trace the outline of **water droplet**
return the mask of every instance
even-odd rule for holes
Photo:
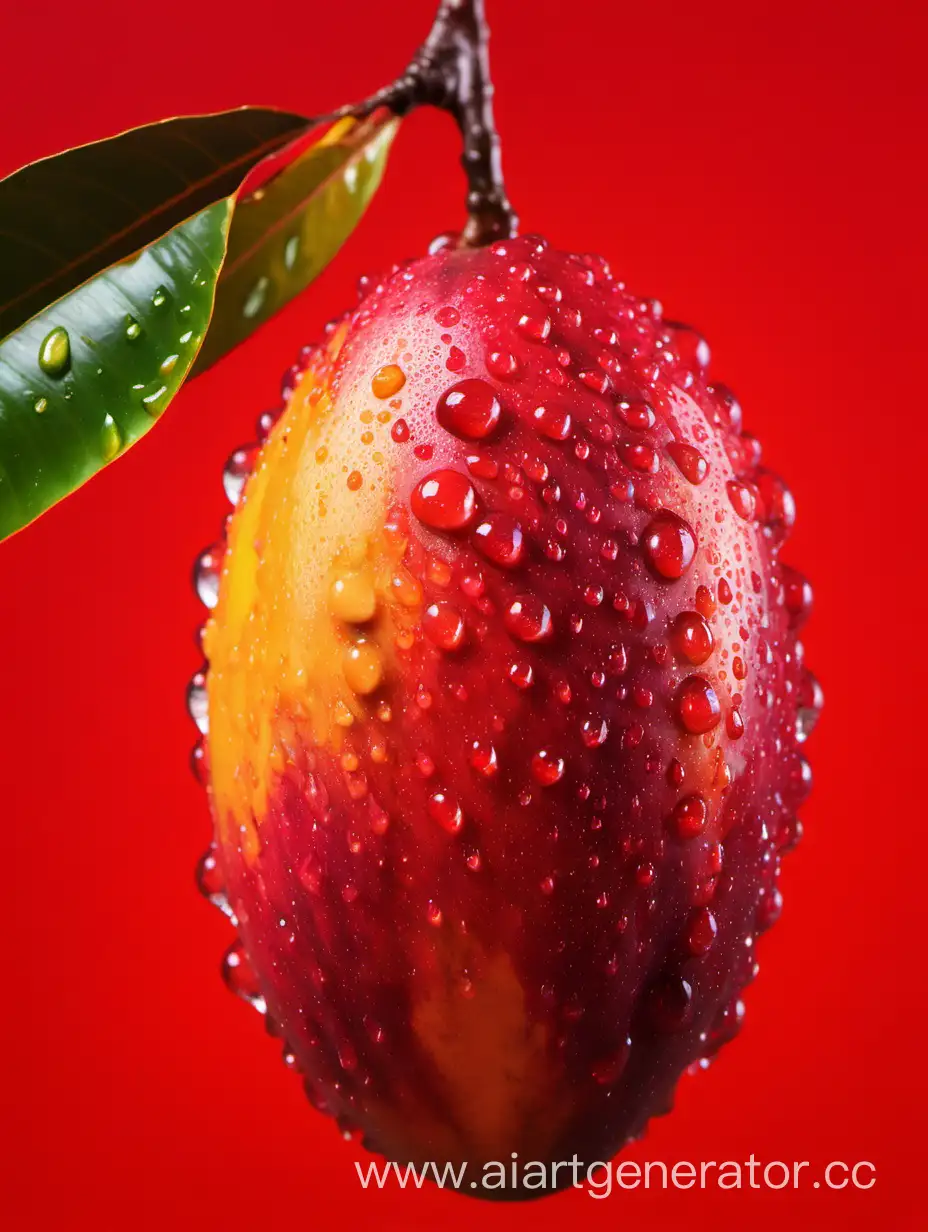
[[[159,367],[160,373],[164,376],[170,376],[174,370],[179,359],[179,355],[175,354],[171,354],[163,360]]]
[[[34,408],[35,412],[40,414],[44,413],[49,403],[45,397],[39,397],[34,404]]]
[[[701,484],[708,474],[709,466],[707,461],[701,452],[693,446],[679,441],[674,441],[667,446],[667,452],[683,476],[691,483],[695,485]]]
[[[532,758],[532,771],[536,780],[544,786],[551,786],[560,781],[563,776],[565,768],[564,759],[557,756],[546,750],[540,750]]]
[[[742,738],[744,731],[744,721],[739,707],[733,707],[729,712],[726,718],[726,730],[729,738],[734,741]]]
[[[514,568],[522,561],[524,550],[524,543],[521,525],[507,514],[501,513],[492,513],[475,528],[474,535],[474,543],[483,555],[492,562],[505,568]]]
[[[127,338],[131,341],[138,340],[142,334],[142,328],[139,322],[131,316],[126,316],[126,322],[125,333]]]
[[[119,429],[111,415],[106,413],[101,432],[101,453],[104,461],[109,462],[118,454],[122,446],[122,440]]]
[[[152,295],[152,305],[156,308],[162,308],[167,302],[169,297],[166,288],[162,287],[158,287]]]
[[[372,642],[361,640],[348,647],[343,656],[343,669],[346,681],[351,689],[359,695],[365,695],[374,691],[382,680],[384,664],[378,649]]]
[[[585,719],[581,728],[581,734],[584,744],[589,748],[596,748],[601,746],[608,737],[609,728],[607,722],[603,719],[595,716]]]
[[[695,536],[688,524],[674,514],[664,513],[652,521],[646,529],[642,538],[642,548],[646,561],[656,573],[669,580],[679,579],[692,563],[696,550]]]
[[[358,572],[347,572],[334,579],[330,592],[330,606],[333,613],[340,620],[355,623],[365,623],[374,618],[377,605],[376,595],[372,581],[366,574]]]
[[[436,646],[445,651],[452,651],[458,649],[463,641],[465,629],[463,620],[459,612],[449,605],[442,603],[433,603],[425,610],[422,621],[425,634]]]
[[[436,416],[442,427],[458,436],[468,439],[481,439],[493,432],[500,420],[501,408],[493,388],[478,377],[457,382],[442,394],[436,407]]]
[[[525,336],[535,341],[545,341],[551,333],[551,322],[550,317],[525,314],[519,318],[518,324],[519,328]]]
[[[678,714],[681,722],[687,731],[694,734],[701,734],[714,730],[720,719],[721,710],[718,698],[710,683],[702,676],[694,675],[687,678],[681,686],[678,694],[677,705]]]
[[[242,309],[242,315],[247,319],[252,319],[259,315],[263,310],[270,286],[270,279],[265,275],[261,275],[252,287],[245,299]]]
[[[711,357],[710,349],[704,338],[695,330],[691,327],[674,322],[665,322],[673,332],[673,346],[682,363],[688,367],[700,369],[704,369],[708,367]]]
[[[673,810],[672,819],[674,829],[678,837],[682,840],[692,839],[700,835],[706,828],[709,813],[707,803],[701,795],[690,795],[680,800]]]
[[[363,477],[360,471],[354,470],[349,473],[346,482],[349,490],[354,492],[359,491],[363,484]]]
[[[635,430],[645,430],[653,427],[656,421],[656,417],[653,410],[647,402],[635,402],[621,401],[616,406],[616,412],[619,418],[629,427]]]
[[[400,418],[396,420],[391,429],[391,437],[395,443],[404,443],[409,440],[410,433],[408,425],[404,418]]]
[[[194,588],[201,602],[208,608],[213,609],[218,601],[219,586],[224,554],[223,544],[216,544],[202,551],[194,567]]]
[[[804,624],[812,609],[814,598],[811,585],[805,577],[789,566],[783,565],[781,569],[781,579],[783,602],[790,617],[790,623],[796,629]]]
[[[142,404],[145,409],[150,415],[155,416],[159,415],[164,409],[167,403],[169,392],[167,386],[161,385],[151,393],[141,397]]]
[[[714,651],[714,639],[710,626],[703,616],[694,611],[684,611],[678,615],[674,622],[671,635],[675,652],[682,658],[694,665],[703,665]]]
[[[43,372],[52,377],[59,377],[63,375],[69,370],[71,362],[70,338],[66,329],[59,326],[50,331],[41,344],[38,359],[39,365]]]
[[[454,470],[444,469],[433,472],[418,484],[411,497],[411,508],[416,517],[428,526],[442,530],[453,530],[465,528],[474,518],[476,511],[476,492],[467,477]]]
[[[430,816],[450,834],[456,834],[463,828],[464,818],[462,809],[456,800],[443,791],[437,791],[430,796],[427,807]]]
[[[257,447],[243,447],[233,452],[226,463],[222,478],[225,494],[231,505],[235,506],[238,502],[247,479],[252,471],[257,453]]]
[[[488,372],[498,379],[505,380],[513,379],[518,376],[521,370],[521,366],[516,356],[507,351],[497,350],[492,350],[487,354],[485,362]]]
[[[238,996],[263,1014],[266,1013],[266,1002],[261,992],[257,977],[247,957],[240,941],[235,941],[224,956],[222,966],[222,976],[228,988]]]
[[[727,491],[731,504],[737,515],[746,521],[752,521],[755,516],[757,500],[756,491],[753,485],[739,480],[730,480],[727,484]]]
[[[687,929],[686,938],[688,948],[692,954],[699,956],[706,954],[711,947],[717,934],[718,928],[714,915],[707,907],[701,907],[694,911],[690,918]]]
[[[566,440],[570,434],[572,423],[571,415],[565,408],[554,404],[536,406],[533,412],[533,420],[538,432],[552,440],[560,442]]]
[[[381,400],[391,398],[402,389],[406,382],[406,376],[402,369],[397,364],[390,364],[380,368],[372,379],[371,385],[374,396]]]
[[[284,249],[284,264],[287,271],[292,271],[295,266],[299,256],[301,243],[299,235],[293,235],[287,238]]]
[[[435,313],[434,320],[441,326],[447,329],[451,328],[460,321],[460,313],[452,306],[446,306],[441,308]]]
[[[660,467],[660,460],[655,450],[649,445],[643,442],[623,442],[621,446],[621,456],[624,463],[629,467],[643,473],[656,474]]]
[[[799,689],[796,728],[796,737],[798,742],[803,743],[813,731],[819,719],[824,703],[824,695],[821,686],[816,678],[806,669]]]
[[[533,595],[524,595],[516,598],[506,610],[504,619],[507,628],[516,638],[529,643],[534,643],[549,640],[553,634],[553,621],[549,609],[541,599]]]
[[[206,734],[209,728],[208,707],[208,700],[205,673],[201,671],[196,673],[191,679],[187,692],[187,708],[190,716],[201,733]]]
[[[478,740],[472,743],[469,758],[470,765],[477,773],[489,778],[496,774],[498,770],[498,761],[496,751],[492,744]]]

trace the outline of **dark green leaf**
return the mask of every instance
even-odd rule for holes
[[[5,337],[43,309],[107,267],[128,257],[209,205],[236,192],[249,171],[264,158],[285,146],[311,125],[307,118],[265,109],[245,108],[221,114],[178,118],[136,129],[29,165],[0,182],[0,338]]]

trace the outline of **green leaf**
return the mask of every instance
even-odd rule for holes
[[[255,194],[240,201],[232,225],[225,265],[218,287],[213,322],[196,365],[199,372],[245,338],[309,284],[332,259],[358,223],[380,183],[398,121],[384,112],[361,123],[342,121]]]
[[[113,266],[25,324],[0,345],[0,534],[5,536],[27,524],[88,479],[152,426],[182,383],[196,355],[209,322],[215,286],[223,260],[232,202],[228,196],[181,224],[129,261]]]
[[[200,367],[215,361],[309,283],[328,262],[356,224],[380,180],[397,121],[384,116],[340,123],[306,149],[309,120],[277,112],[244,109],[220,115],[168,121],[31,165],[0,184],[0,337],[0,438],[0,538],[15,532],[79,486],[147,431],[169,403],[194,364],[209,330]]]

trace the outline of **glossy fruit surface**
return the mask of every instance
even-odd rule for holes
[[[809,776],[800,749],[821,705],[796,635],[812,601],[808,583],[777,559],[795,513],[787,488],[764,467],[732,394],[707,378],[708,348],[693,330],[663,321],[659,305],[632,297],[600,258],[569,256],[527,236],[476,251],[441,245],[372,288],[289,378],[287,408],[262,445],[230,526],[227,545],[202,559],[197,584],[213,611],[204,635],[210,673],[192,687],[191,702],[205,731],[217,845],[210,877],[236,918],[243,948],[234,952],[232,982],[267,1007],[314,1102],[385,1154],[403,1160],[605,1159],[669,1105],[679,1075],[735,1033],[758,934],[777,918],[779,854],[793,842]],[[234,463],[233,497],[253,459]]]

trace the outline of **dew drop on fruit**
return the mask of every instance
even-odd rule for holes
[[[798,701],[798,710],[796,724],[796,738],[799,743],[803,743],[814,730],[824,704],[824,696],[821,686],[816,678],[809,671],[805,670],[799,692]]]
[[[603,719],[598,717],[591,717],[584,720],[581,729],[582,742],[589,748],[597,748],[604,744],[607,738],[609,729],[607,722]]]
[[[674,441],[667,446],[667,452],[682,475],[693,485],[700,485],[708,474],[709,466],[707,461],[701,452],[695,447],[684,442]]]
[[[696,666],[704,664],[714,651],[714,639],[710,626],[704,617],[694,611],[684,611],[678,615],[673,624],[671,635],[674,651],[679,657]]]
[[[187,706],[188,712],[201,734],[205,734],[209,731],[208,699],[205,672],[199,671],[192,677],[187,690]]]
[[[402,369],[397,364],[391,364],[381,367],[372,379],[371,385],[374,396],[382,400],[393,397],[405,385],[406,377]]]
[[[373,619],[378,605],[372,579],[364,572],[348,571],[335,578],[330,589],[330,607],[332,612],[338,619],[353,623],[364,623]]]
[[[683,840],[687,840],[697,837],[705,830],[708,819],[708,807],[704,798],[698,794],[685,797],[678,802],[673,811],[672,818],[673,828],[678,837]]]
[[[224,956],[222,964],[222,976],[228,988],[262,1014],[266,1014],[266,1003],[256,975],[247,957],[240,941],[235,941]]]
[[[196,562],[194,570],[194,583],[196,594],[205,607],[213,609],[218,601],[219,583],[224,553],[222,545],[216,544],[203,551]]]
[[[474,740],[470,747],[469,762],[474,771],[485,777],[491,777],[497,773],[499,767],[496,750],[492,744],[486,741]]]
[[[468,439],[481,439],[493,432],[500,420],[501,407],[494,391],[488,383],[478,378],[473,378],[458,382],[442,394],[436,407],[436,416],[442,427],[456,435]]]
[[[640,472],[650,474],[656,474],[660,466],[660,460],[654,449],[648,444],[641,442],[623,442],[620,452],[623,462],[629,467]]]
[[[383,675],[383,661],[377,647],[369,641],[362,640],[346,648],[343,657],[343,671],[347,682],[352,691],[360,695],[365,695],[374,691],[380,683]]]
[[[534,643],[549,640],[553,633],[553,623],[550,611],[541,599],[533,595],[524,595],[518,597],[510,604],[505,613],[505,623],[508,630],[517,638],[528,643]]]
[[[222,477],[223,487],[227,498],[232,506],[237,505],[246,481],[253,468],[257,452],[257,447],[244,447],[234,451],[226,463]]]
[[[551,331],[551,321],[549,317],[542,315],[523,314],[518,321],[518,327],[525,336],[534,341],[546,341]]]
[[[753,485],[739,480],[730,480],[727,484],[727,492],[732,506],[737,515],[746,521],[752,521],[756,512],[756,493]]]
[[[695,535],[688,524],[673,514],[665,513],[654,519],[646,529],[642,537],[642,548],[646,561],[656,573],[669,580],[679,579],[692,563],[696,549]]]
[[[716,920],[712,912],[706,907],[700,907],[695,910],[691,916],[688,924],[686,936],[687,946],[690,952],[698,957],[707,953],[714,942],[718,929]]]
[[[709,347],[704,338],[695,330],[689,326],[671,322],[666,322],[673,332],[673,346],[682,363],[687,366],[705,370],[710,363],[711,355]]]
[[[616,413],[623,423],[630,428],[641,431],[646,430],[654,426],[656,419],[654,412],[650,405],[645,402],[635,402],[621,401],[616,406]]]
[[[792,627],[797,629],[803,625],[811,612],[813,603],[813,590],[807,579],[796,570],[784,565],[781,569],[781,578],[783,601],[789,615]]]
[[[476,511],[476,492],[467,477],[455,470],[443,469],[432,473],[418,484],[411,497],[411,507],[417,518],[429,527],[442,530],[454,530],[464,528],[472,521]]]
[[[51,330],[46,336],[40,346],[38,357],[38,365],[46,375],[57,378],[63,375],[69,370],[71,362],[71,353],[70,338],[67,330],[60,326]]]
[[[456,834],[462,829],[464,820],[462,809],[456,799],[443,791],[436,791],[429,798],[427,807],[430,817],[444,828],[449,834]]]
[[[518,522],[505,513],[492,513],[474,529],[474,542],[479,551],[491,562],[505,568],[515,568],[523,558],[524,545],[522,529]]]
[[[708,681],[703,676],[693,675],[685,680],[679,690],[677,701],[677,709],[680,720],[686,730],[694,734],[702,734],[714,729],[720,720],[721,708],[717,695]]]
[[[440,649],[453,652],[461,646],[464,636],[464,622],[459,612],[448,604],[440,603],[433,603],[425,610],[422,620],[423,630],[430,641]]]
[[[565,408],[554,404],[547,404],[536,407],[533,413],[533,421],[540,434],[552,440],[560,442],[566,440],[570,433],[572,424],[571,415]]]
[[[542,786],[550,786],[560,781],[563,776],[565,768],[564,759],[555,755],[548,750],[540,750],[532,757],[532,771],[535,778]]]
[[[515,661],[510,665],[508,673],[510,681],[519,689],[526,689],[532,686],[534,678],[534,672],[531,664],[519,661]]]
[[[485,361],[488,372],[499,380],[512,380],[521,373],[521,366],[516,356],[509,351],[501,350],[490,350],[487,355]]]

